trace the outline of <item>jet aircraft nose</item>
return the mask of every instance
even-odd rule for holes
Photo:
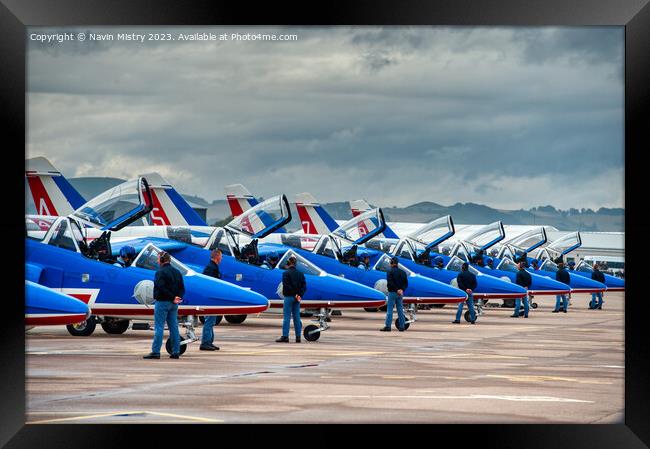
[[[258,313],[266,310],[269,306],[269,301],[263,295],[242,287],[217,279],[200,274],[195,274],[191,276],[183,276],[186,293],[181,306],[192,306],[201,307],[207,309],[220,309],[220,312],[212,312],[223,314],[243,314]]]
[[[77,299],[59,292],[50,289],[26,280],[25,311],[27,315],[57,315],[80,316],[88,317],[90,313],[89,307],[83,302]]]
[[[371,307],[374,305],[382,305],[386,300],[385,294],[375,289],[353,281],[329,274],[325,276],[310,276],[307,280],[307,291],[311,298],[316,299],[331,300],[343,302],[347,301],[352,302],[367,303],[366,307]]]
[[[451,285],[447,284],[419,275],[408,277],[408,287],[405,293],[406,296],[429,298],[458,298],[462,300],[465,300],[467,296],[465,292]]]
[[[553,292],[554,295],[557,292],[568,292],[570,287],[565,284],[546,276],[540,275],[534,273],[530,273],[532,280],[531,290],[536,291],[546,291]]]
[[[481,294],[489,294],[490,296],[501,295],[507,295],[507,297],[512,297],[523,296],[526,294],[526,290],[522,287],[512,282],[509,278],[505,277],[503,279],[488,275],[477,276],[477,287],[475,292]]]
[[[604,284],[588,278],[570,273],[570,284],[572,291],[587,292],[602,291],[607,289],[607,286]]]
[[[608,290],[614,289],[619,290],[624,290],[625,288],[625,283],[624,279],[619,278],[615,276],[605,274],[605,285],[607,286]]]

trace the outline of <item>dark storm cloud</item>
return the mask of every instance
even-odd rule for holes
[[[569,207],[623,206],[623,135],[622,28],[555,29],[414,27],[324,27],[314,28],[195,27],[178,29],[120,28],[120,32],[226,32],[297,33],[298,42],[104,42],[86,47],[80,41],[46,46],[30,42],[28,58],[28,154],[46,156],[68,176],[129,176],[157,169],[183,192],[200,195],[209,200],[223,197],[223,185],[240,181],[258,196],[309,191],[322,201],[345,200],[363,197],[378,205],[404,205],[428,200],[446,204],[469,201],[500,207],[529,207],[541,204]],[[97,32],[113,31],[103,26]]]

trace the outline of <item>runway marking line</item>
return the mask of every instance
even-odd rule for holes
[[[84,420],[91,419],[127,415],[129,416],[134,415],[143,415],[147,414],[168,417],[191,420],[202,422],[215,423],[223,423],[223,420],[198,417],[186,415],[158,412],[148,411],[123,411],[108,413],[89,415],[83,415],[65,418],[59,418],[44,420],[26,422],[26,424],[35,424],[58,423],[70,421]]]
[[[594,384],[609,385],[613,383],[611,382],[594,380],[584,380],[573,378],[553,376],[546,376],[524,375],[485,375],[479,377],[486,378],[495,378],[506,379],[515,382],[534,382],[557,381],[574,382],[586,384]]]
[[[448,396],[438,395],[328,395],[328,397],[347,398],[376,399],[478,399],[501,400],[510,401],[533,402],[560,402],[583,403],[594,403],[594,401],[589,401],[576,399],[540,396],[509,396],[487,395]]]

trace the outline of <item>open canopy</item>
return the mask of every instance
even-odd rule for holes
[[[581,238],[579,232],[575,232],[566,235],[556,240],[550,244],[546,248],[547,250],[552,251],[560,255],[565,255],[578,248],[581,246]]]
[[[479,229],[465,239],[464,241],[479,250],[486,250],[505,238],[505,232],[501,220],[487,225]]]
[[[432,221],[418,229],[409,235],[407,237],[425,246],[425,249],[434,247],[453,236],[455,232],[455,230],[451,216],[448,215]]]
[[[253,238],[262,238],[272,233],[291,221],[291,214],[288,201],[285,195],[279,195],[268,199],[258,204],[237,217],[227,224],[226,228],[236,232],[243,233]]]
[[[72,213],[71,217],[93,227],[105,230],[117,231],[152,211],[152,202],[151,195],[146,178],[140,178],[128,181],[108,190],[89,201]]]
[[[364,243],[380,234],[385,230],[386,226],[381,208],[376,208],[365,212],[349,220],[332,232],[334,236],[348,241],[354,244],[359,245]]]
[[[540,227],[528,231],[504,242],[503,246],[510,246],[513,250],[517,250],[520,252],[526,252],[528,253],[541,246],[547,242],[547,236],[544,227]]]

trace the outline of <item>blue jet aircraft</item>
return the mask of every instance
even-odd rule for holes
[[[98,321],[107,333],[122,333],[127,330],[131,319],[153,318],[153,280],[160,250],[152,244],[144,245],[130,267],[115,266],[110,241],[110,231],[116,231],[149,213],[152,206],[151,195],[145,178],[126,182],[105,192],[81,207],[69,216],[58,218],[47,232],[42,241],[26,238],[26,279],[44,286],[80,299],[90,307],[92,316],[82,323],[68,326],[68,331],[74,336],[86,336],[92,334]],[[262,295],[198,273],[173,258],[172,263],[183,275],[186,293],[179,307],[179,316],[187,318],[182,324],[187,330],[188,338],[182,341],[181,352],[185,351],[187,343],[196,340],[191,317],[198,315],[236,315],[262,312],[269,307],[268,301]],[[89,243],[84,236],[86,225],[103,230],[103,234]],[[172,346],[168,340],[166,347],[169,352]]]
[[[32,326],[55,325],[69,325],[86,321],[90,315],[90,310],[84,302],[67,295],[58,292],[30,281],[26,279],[25,284],[25,326]]]

